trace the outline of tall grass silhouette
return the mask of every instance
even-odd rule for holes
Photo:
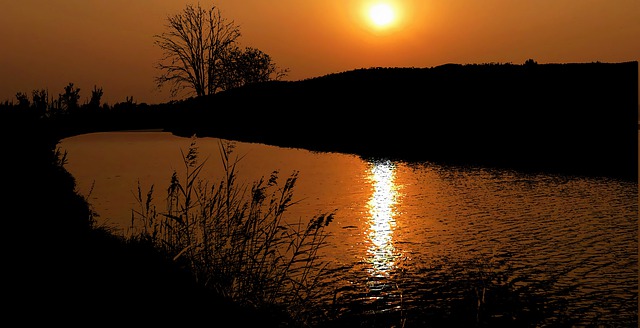
[[[234,142],[220,140],[219,150],[224,173],[219,182],[215,183],[200,176],[207,159],[200,161],[195,135],[187,151],[182,153],[184,168],[183,174],[174,171],[167,190],[166,208],[160,212],[154,204],[154,192],[153,184],[145,194],[139,182],[135,198],[140,207],[132,212],[132,238],[152,243],[192,273],[197,282],[238,303],[262,309],[275,306],[286,311],[288,316],[301,323],[308,323],[311,319],[315,304],[327,290],[321,286],[321,276],[326,265],[319,250],[326,245],[326,239],[330,234],[324,230],[333,219],[333,213],[325,213],[312,217],[306,223],[301,219],[293,221],[285,218],[286,210],[296,203],[293,199],[293,191],[299,174],[295,170],[282,184],[277,171],[273,171],[267,180],[263,177],[249,185],[237,181],[237,164],[242,159],[234,154]]]

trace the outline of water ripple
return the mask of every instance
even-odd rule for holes
[[[397,204],[397,214],[394,219],[398,226],[392,231],[394,251],[406,257],[397,257],[387,276],[365,277],[359,267],[368,265],[365,260],[339,275],[347,278],[357,286],[359,281],[367,282],[343,293],[336,299],[353,317],[359,308],[362,313],[375,313],[386,318],[385,324],[398,319],[398,311],[421,318],[449,320],[458,311],[464,311],[464,315],[494,321],[519,319],[544,325],[611,326],[637,326],[637,291],[638,287],[637,236],[637,185],[602,179],[574,179],[541,175],[529,175],[478,170],[440,171],[428,167],[412,171],[419,183],[403,180],[402,172],[396,172],[397,183],[418,186],[417,190],[405,188],[402,203]],[[518,309],[507,305],[505,299],[517,300]]]

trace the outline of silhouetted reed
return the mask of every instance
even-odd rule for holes
[[[294,204],[293,191],[299,172],[293,172],[282,185],[275,170],[266,181],[263,176],[250,186],[237,181],[237,164],[241,158],[232,158],[234,146],[232,142],[221,141],[219,147],[224,174],[216,185],[200,177],[206,161],[199,161],[195,136],[188,150],[182,153],[185,173],[181,175],[174,171],[167,190],[166,209],[159,212],[153,202],[154,189],[152,185],[145,196],[138,182],[136,199],[140,207],[132,212],[132,238],[143,239],[150,241],[180,264],[188,268],[199,283],[234,301],[257,308],[282,307],[298,322],[306,322],[319,294],[323,293],[319,280],[325,266],[319,253],[329,235],[324,228],[333,220],[333,213],[317,215],[305,223],[299,220],[293,223],[285,218],[286,210]]]

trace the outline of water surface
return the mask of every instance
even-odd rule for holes
[[[335,311],[360,315],[372,326],[404,323],[416,325],[439,316],[443,308],[468,305],[465,300],[486,296],[481,308],[474,304],[468,309],[496,319],[506,312],[532,316],[541,326],[559,324],[626,327],[637,326],[638,297],[638,184],[606,178],[571,177],[471,167],[442,166],[431,163],[405,163],[382,159],[366,161],[354,155],[310,152],[305,150],[237,142],[233,152],[240,157],[238,165],[240,179],[249,183],[276,170],[283,179],[296,170],[300,173],[294,192],[297,203],[288,211],[289,219],[310,218],[316,214],[335,211],[335,219],[328,228],[332,235],[325,251],[332,271],[325,277],[334,296],[326,301]],[[60,147],[68,152],[67,169],[76,177],[80,193],[87,195],[102,222],[126,232],[131,223],[131,210],[137,206],[133,194],[138,183],[146,190],[153,184],[157,193],[156,202],[160,208],[172,171],[183,172],[182,151],[186,151],[193,140],[161,132],[110,132],[82,135],[62,140]],[[204,176],[218,182],[222,173],[218,138],[195,139],[200,151],[200,159],[207,159]],[[508,306],[532,307],[523,311],[506,311]]]

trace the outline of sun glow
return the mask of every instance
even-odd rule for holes
[[[378,27],[383,27],[391,25],[396,19],[396,14],[394,8],[390,4],[386,3],[378,3],[371,6],[369,10],[369,17],[374,25]]]
[[[358,20],[362,23],[365,30],[370,33],[377,36],[386,36],[393,35],[403,30],[407,27],[409,17],[408,6],[412,6],[412,2],[408,0],[404,1],[390,0],[363,0],[360,4],[358,12],[359,15]]]

